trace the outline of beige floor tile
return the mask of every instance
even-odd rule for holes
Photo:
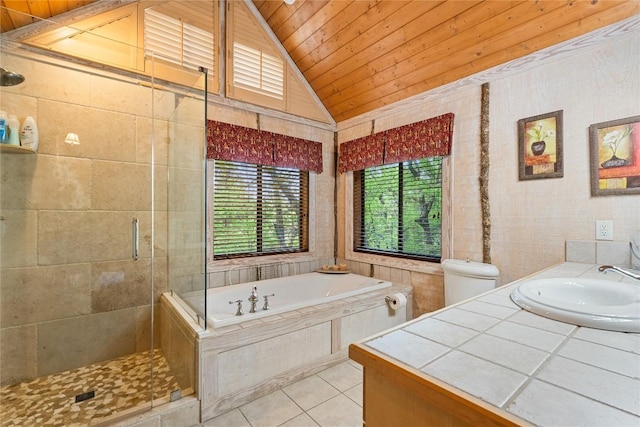
[[[233,409],[202,424],[203,427],[251,427],[248,421],[238,409]]]
[[[344,392],[345,393],[343,394],[352,400],[361,407],[362,407],[363,403],[363,388],[362,384],[359,384]]]
[[[345,363],[347,363],[354,367],[360,371],[362,372],[363,370],[363,366],[360,364],[352,360],[349,360]]]
[[[341,394],[318,406],[307,412],[321,427],[360,427],[363,425],[362,418],[362,409],[354,402],[342,394]]]
[[[314,375],[297,382],[289,386],[284,387],[283,390],[291,399],[305,411],[310,409],[322,403],[339,394],[340,392],[335,388],[318,376]]]
[[[284,423],[303,413],[302,409],[282,391],[277,391],[255,400],[240,407],[240,410],[253,427],[274,427]]]
[[[283,424],[278,427],[318,427],[318,425],[306,412],[300,415]]]
[[[362,382],[362,372],[348,362],[345,362],[320,372],[317,375],[342,392],[343,392]]]

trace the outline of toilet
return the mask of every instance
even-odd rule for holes
[[[496,280],[499,274],[497,267],[491,264],[470,261],[466,260],[446,259],[441,263],[444,273],[445,307],[475,296],[495,288],[496,284]]]

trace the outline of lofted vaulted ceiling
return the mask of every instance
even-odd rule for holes
[[[0,29],[2,33],[26,26],[42,19],[48,19],[73,10],[94,2],[95,0],[0,0]]]
[[[280,0],[251,0],[257,9],[316,93],[336,122],[360,115],[576,37],[640,13],[640,0],[477,0],[411,0],[296,0],[291,6]],[[30,16],[48,18],[88,4],[94,1],[48,0],[0,0],[1,27],[2,33],[34,22]]]
[[[596,0],[509,1],[505,0],[471,1],[455,0],[442,1],[430,0],[398,1],[333,0],[323,1],[298,0],[292,5],[277,1],[253,0],[253,2],[333,117],[338,122],[390,104],[589,32],[640,13],[640,1]]]

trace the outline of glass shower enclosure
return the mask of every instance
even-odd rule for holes
[[[129,72],[116,73],[83,60],[50,56],[2,43],[0,66],[25,76],[22,84],[0,87],[0,110],[16,116],[21,123],[30,115],[37,122],[39,141],[37,150],[0,143],[0,417],[4,425],[74,424],[87,425],[120,419],[169,401],[171,391],[188,389],[192,384],[181,384],[171,371],[161,349],[157,306],[161,294],[174,287],[192,290],[204,287],[203,187],[205,97],[200,90],[175,90],[153,79],[153,61],[135,46],[107,38],[102,32],[81,31],[60,43],[75,42],[77,49],[91,47],[105,65],[104,48],[118,51],[118,55],[152,64],[146,77]],[[195,85],[204,74],[190,69]]]

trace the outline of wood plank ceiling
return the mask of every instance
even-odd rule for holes
[[[3,33],[28,25],[43,19],[48,19],[94,2],[96,0],[33,0],[29,1],[23,0],[0,0],[0,31]]]
[[[323,1],[297,0],[291,6],[279,1],[252,0],[253,2],[333,117],[338,122],[351,118],[559,43],[640,13],[640,0],[592,0],[511,1],[505,0],[470,1],[454,0],[442,1],[430,0],[396,1],[335,0]]]
[[[336,122],[342,121],[393,103],[573,38],[640,13],[640,0],[493,0],[412,0],[296,0],[291,6],[280,0],[251,0],[271,28]],[[0,0],[0,23],[2,32],[22,27],[40,18],[46,19],[94,2],[94,0]]]

